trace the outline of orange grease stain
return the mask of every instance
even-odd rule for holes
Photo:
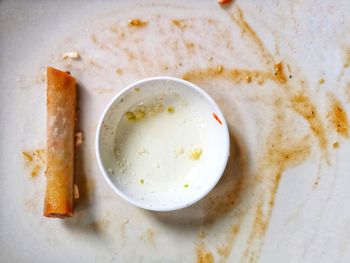
[[[340,102],[340,101],[335,98],[332,98],[331,107],[330,111],[329,111],[328,115],[331,121],[331,123],[333,127],[337,132],[339,134],[344,137],[349,137],[349,125],[346,111],[343,108]]]

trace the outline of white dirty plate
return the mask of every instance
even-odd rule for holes
[[[7,262],[258,262],[309,263],[350,262],[350,207],[348,203],[350,196],[350,145],[349,141],[350,63],[350,2],[346,0],[334,1],[264,1],[238,0],[226,7],[220,7],[215,0],[196,1],[20,1],[0,1],[0,166],[1,174],[0,193],[0,262]],[[204,89],[216,102],[224,114],[230,131],[231,153],[225,173],[214,189],[204,198],[192,206],[172,212],[149,212],[132,205],[117,196],[101,176],[96,160],[94,142],[99,118],[111,98],[135,80],[162,75],[184,78]],[[84,135],[84,143],[77,149],[76,182],[80,191],[74,217],[66,220],[47,219],[42,216],[43,206],[46,134],[46,82],[45,70],[48,65],[72,72],[79,82],[79,126]],[[80,59],[62,59],[66,52],[79,52]],[[142,27],[129,26],[128,20],[140,19]],[[22,152],[29,154],[34,160],[26,162]]]

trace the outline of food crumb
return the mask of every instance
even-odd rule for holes
[[[80,195],[79,194],[79,189],[77,185],[75,184],[74,183],[73,193],[74,199],[79,199]]]
[[[218,73],[222,73],[224,69],[225,68],[221,65],[219,65],[218,67],[217,65],[216,72]]]
[[[247,75],[246,78],[247,83],[251,83],[252,79],[251,75]]]
[[[140,92],[140,88],[137,87],[135,88],[134,89],[135,92]]]
[[[134,113],[135,118],[138,120],[143,119],[145,116],[145,112],[144,111],[136,110]]]
[[[76,146],[80,146],[83,142],[83,133],[80,131],[79,131],[75,133],[75,144]]]
[[[148,151],[144,148],[140,148],[137,153],[140,155],[142,155],[148,153]]]
[[[187,184],[183,184],[185,185],[182,187],[187,188],[189,187],[189,184],[185,183]]]
[[[339,142],[334,142],[333,144],[333,148],[338,148],[339,146]]]
[[[128,120],[135,120],[136,118],[135,114],[132,112],[126,112],[125,115]]]
[[[202,154],[202,149],[200,148],[198,148],[196,149],[192,151],[191,151],[190,155],[190,159],[193,160],[199,160]]]
[[[119,75],[123,74],[123,70],[121,68],[117,68],[116,71],[117,74]]]
[[[170,113],[174,113],[175,109],[171,104],[169,107],[168,105],[167,112]]]
[[[30,153],[26,152],[23,151],[22,154],[24,158],[27,163],[31,162],[33,159],[32,155]]]
[[[140,184],[144,184],[144,179],[140,179],[139,183],[140,181]]]
[[[34,177],[37,175],[41,168],[40,165],[36,164],[38,165],[35,165],[31,173],[31,176]]]
[[[79,53],[77,52],[68,52],[63,54],[63,59],[79,59],[80,57]]]
[[[324,79],[320,79],[319,82],[319,84],[322,84],[326,81]]]
[[[274,65],[275,75],[276,79],[281,83],[285,83],[286,81],[286,77],[283,70],[283,66],[282,62],[280,62]]]
[[[139,19],[132,19],[128,21],[129,26],[137,26],[142,27],[148,24],[146,23],[148,22],[142,21]]]

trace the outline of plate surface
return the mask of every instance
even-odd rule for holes
[[[350,108],[350,30],[350,1],[234,1],[232,5],[222,8],[213,1],[119,1],[17,1],[0,1],[0,108],[0,169],[2,173],[0,187],[0,253],[2,262],[252,262],[350,262],[350,191],[350,149],[348,125]],[[231,157],[224,176],[215,189],[201,202],[182,210],[164,213],[149,212],[135,207],[116,197],[101,176],[95,159],[94,140],[97,123],[106,104],[122,88],[139,79],[159,75],[169,75],[186,79],[200,86],[211,95],[223,111],[231,132]],[[80,118],[79,125],[84,134],[84,142],[77,152],[77,184],[81,192],[74,217],[63,221],[44,218],[42,214],[45,179],[46,101],[45,68],[49,65],[70,71],[79,81]],[[62,59],[62,54],[75,50],[81,55],[79,60]],[[139,19],[147,23],[142,27],[128,26],[129,19]],[[33,157],[33,161],[25,162],[23,151]]]

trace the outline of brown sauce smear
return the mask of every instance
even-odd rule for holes
[[[262,56],[266,61],[267,66],[268,65],[272,65],[274,61],[274,58],[266,48],[264,44],[260,38],[248,23],[245,19],[244,16],[243,11],[236,4],[236,9],[238,12],[238,18],[235,14],[230,14],[231,19],[241,28],[242,32],[248,36],[252,41],[258,49]]]
[[[290,101],[292,110],[293,110],[300,115],[308,122],[313,133],[318,139],[320,148],[325,151],[327,150],[327,144],[328,144],[324,126],[322,121],[318,114],[316,107],[307,96],[303,93],[299,93],[292,97]]]
[[[349,126],[347,114],[340,102],[340,101],[333,97],[332,100],[331,104],[331,108],[328,114],[330,120],[333,127],[337,132],[339,134],[344,137],[349,137]]]
[[[211,67],[204,69],[196,70],[192,70],[185,73],[182,77],[184,80],[193,81],[201,81],[207,79],[215,78],[220,77],[231,80],[236,83],[247,83],[245,84],[254,83],[258,83],[259,85],[264,84],[264,82],[268,80],[278,82],[284,83],[286,81],[285,77],[283,78],[284,74],[280,72],[276,75],[272,72],[267,72],[256,70],[241,69],[237,68],[230,69],[226,69],[220,65],[216,67]]]
[[[274,205],[277,191],[282,174],[285,169],[299,165],[308,158],[312,144],[309,139],[309,137],[302,138],[301,140],[295,141],[284,134],[283,129],[284,125],[287,125],[284,114],[278,113],[275,118],[275,125],[267,139],[265,148],[266,152],[261,156],[258,172],[258,178],[263,178],[268,186],[268,192],[264,187],[264,191],[261,194],[260,201],[256,208],[254,221],[243,257],[249,258],[250,262],[257,262],[262,244],[262,242],[256,245],[257,240],[262,240],[267,230]]]
[[[221,258],[221,260],[226,260],[229,256],[231,252],[231,250],[233,246],[237,236],[240,230],[240,226],[237,224],[235,224],[231,227],[229,235],[226,237],[226,241],[225,245],[217,248],[217,252],[218,254]]]

